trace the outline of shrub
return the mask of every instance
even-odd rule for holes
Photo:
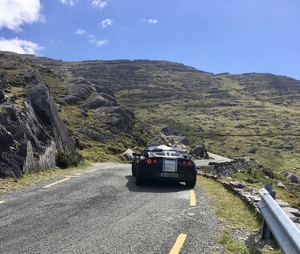
[[[56,162],[56,165],[61,168],[66,168],[75,166],[75,168],[78,164],[78,161],[74,159],[69,155],[61,151],[58,151]]]

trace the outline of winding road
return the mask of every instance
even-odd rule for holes
[[[212,214],[210,202],[200,185],[191,190],[183,184],[165,183],[149,183],[144,186],[136,186],[134,178],[131,174],[131,164],[99,163],[90,168],[75,171],[69,174],[38,183],[34,186],[23,188],[0,196],[0,254],[10,253],[14,254],[29,253],[90,253],[118,253],[122,254],[127,253],[172,254],[179,253],[184,254],[222,252],[222,248],[213,241],[218,237],[218,219]]]

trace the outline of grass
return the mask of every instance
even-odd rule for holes
[[[67,173],[86,168],[87,167],[92,166],[90,162],[86,161],[85,163],[79,166],[65,169],[54,169],[42,170],[36,173],[26,173],[19,179],[8,178],[0,179],[0,195],[10,191],[26,187],[34,185],[39,182],[43,181],[59,176],[67,174]]]
[[[145,121],[150,120],[157,123],[167,123],[176,131],[188,137],[191,142],[195,144],[205,141],[208,145],[209,151],[220,154],[230,158],[248,156],[258,160],[276,172],[284,170],[289,171],[300,163],[292,159],[299,157],[300,144],[298,122],[300,118],[298,101],[294,99],[290,105],[277,103],[278,96],[276,90],[270,92],[267,77],[263,78],[255,75],[240,77],[245,82],[238,82],[236,78],[224,75],[216,77],[200,76],[186,76],[171,72],[167,74],[153,75],[152,81],[147,89],[147,94],[135,87],[130,90],[120,89],[115,92],[119,103],[133,110],[138,118]],[[280,147],[291,143],[294,147],[291,151],[285,147]],[[169,83],[174,79],[172,92],[168,91]],[[257,147],[257,153],[248,153],[252,147]],[[282,95],[281,100],[290,100]],[[237,126],[245,126],[238,129]],[[297,97],[297,92],[293,94]]]
[[[290,188],[284,189],[280,187],[277,187],[278,183],[282,183],[286,186],[290,186],[290,184],[287,179],[283,176],[279,174],[275,173],[275,177],[274,179],[266,178],[262,173],[260,167],[254,167],[250,168],[247,168],[240,172],[238,172],[232,175],[232,179],[236,181],[245,181],[249,178],[253,179],[257,182],[255,183],[247,183],[248,186],[257,188],[258,189],[264,188],[265,183],[266,184],[271,184],[273,185],[272,190],[277,193],[276,194],[276,199],[280,199],[288,203],[294,207],[298,209],[300,209],[300,198],[299,200],[300,193],[299,189],[294,188]]]
[[[226,251],[226,253],[249,253],[278,254],[283,252],[279,248],[275,246],[274,250],[260,249],[256,249],[252,247],[247,247],[242,243],[235,240],[231,234],[231,230],[243,229],[254,234],[260,231],[262,222],[252,209],[236,195],[230,191],[226,189],[218,182],[212,179],[204,177],[199,175],[198,177],[197,184],[206,191],[208,196],[212,202],[213,208],[212,212],[222,221],[222,226],[219,230],[221,235],[220,238],[216,239],[216,242],[222,245]]]

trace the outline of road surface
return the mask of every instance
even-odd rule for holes
[[[131,164],[100,163],[91,168],[75,171],[69,174],[41,182],[34,186],[23,188],[0,196],[0,253],[20,254],[25,253],[76,253],[114,253],[144,253],[172,254],[179,253],[184,254],[222,252],[221,247],[216,244],[214,239],[218,237],[218,228],[220,224],[215,216],[211,214],[211,205],[201,186],[196,186],[193,190],[189,189],[183,184],[150,183],[144,186],[136,186],[134,179],[131,175]]]

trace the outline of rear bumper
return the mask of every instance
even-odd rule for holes
[[[156,169],[144,167],[138,169],[138,174],[145,179],[151,179],[166,180],[170,180],[180,182],[185,182],[190,181],[195,178],[196,178],[197,174],[197,170],[196,167],[187,167],[182,169],[178,168],[176,172],[171,172],[163,171],[160,169]]]

